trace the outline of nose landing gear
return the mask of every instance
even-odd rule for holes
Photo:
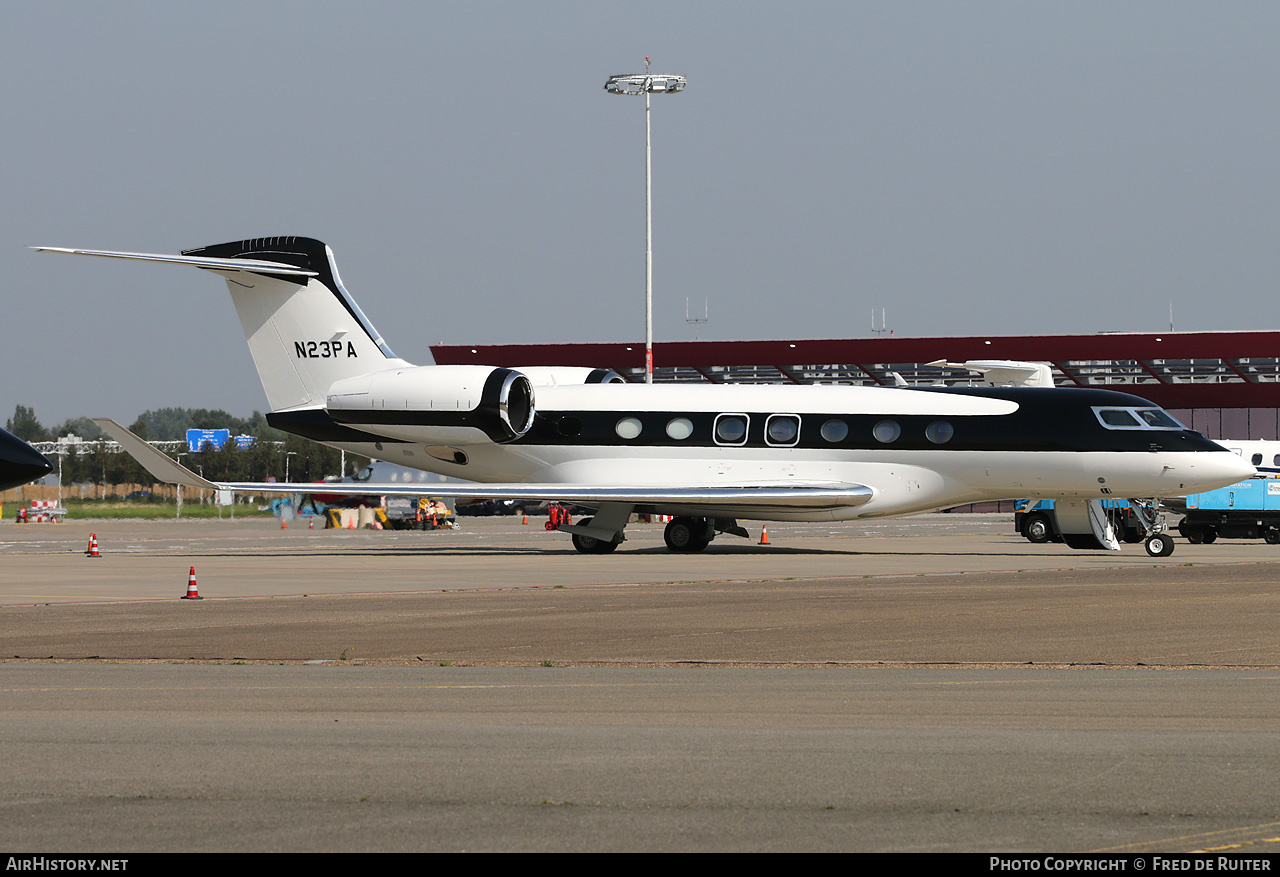
[[[1129,504],[1139,521],[1146,536],[1143,548],[1150,557],[1168,557],[1174,552],[1174,542],[1171,536],[1166,533],[1166,522],[1160,508],[1160,500],[1155,498],[1148,500],[1129,499]]]

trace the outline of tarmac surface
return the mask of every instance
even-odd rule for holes
[[[0,524],[1,844],[42,853],[222,850],[849,850],[1173,852],[1215,848],[1246,855],[1280,853],[1280,546],[1238,540],[1193,546],[1180,539],[1173,557],[1154,560],[1133,544],[1121,552],[1079,552],[1016,538],[1007,515],[934,515],[868,525],[770,525],[768,546],[723,536],[701,555],[669,555],[658,525],[631,525],[627,543],[611,556],[577,555],[565,537],[513,519],[464,519],[454,532],[280,530],[273,520]],[[194,564],[202,601],[180,600]],[[97,534],[103,557],[84,556],[89,532]]]

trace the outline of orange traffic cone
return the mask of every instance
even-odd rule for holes
[[[528,518],[527,514],[523,514],[522,517],[522,525],[527,525],[528,523]]]
[[[93,549],[95,538],[95,534],[91,533],[89,539],[87,546],[84,553],[87,555],[90,555]]]
[[[314,515],[308,517],[309,523],[308,529],[313,531],[314,527]]]
[[[87,553],[89,557],[97,558],[101,556],[96,538],[96,534],[91,534],[89,549]]]
[[[357,529],[356,524],[356,515],[353,514],[348,521],[348,529]]]
[[[188,585],[186,594],[180,599],[191,600],[200,600],[203,598],[199,595],[196,578],[193,565],[190,569]]]
[[[767,525],[762,525],[762,532],[760,540],[758,544],[762,545],[766,545],[770,544],[768,535],[767,530]]]

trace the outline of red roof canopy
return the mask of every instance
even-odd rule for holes
[[[654,344],[659,380],[681,379],[672,369],[692,370],[684,379],[733,380],[735,375],[720,373],[739,367],[758,367],[749,380],[779,380],[799,382],[838,379],[827,367],[844,367],[848,378],[890,384],[889,371],[942,359],[953,362],[988,359],[1052,362],[1058,384],[1107,387],[1134,393],[1169,408],[1222,407],[1280,407],[1280,331],[1232,332],[1115,333],[1086,335],[960,337],[668,342]],[[643,363],[644,344],[622,343],[515,345],[452,345],[432,347],[437,363],[513,366],[556,365],[612,368],[634,380]],[[948,380],[960,379],[960,373],[951,372]]]

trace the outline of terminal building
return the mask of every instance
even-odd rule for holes
[[[1138,395],[1165,408],[1186,425],[1213,439],[1280,440],[1280,331],[1235,331],[1223,332],[1114,333],[1047,336],[901,337],[776,341],[702,341],[655,343],[655,382],[843,384],[894,386],[895,373],[912,385],[980,383],[980,377],[962,369],[926,365],[934,361],[1011,360],[1050,363],[1056,386],[1113,389]],[[432,347],[438,364],[481,364],[511,367],[563,365],[613,369],[629,381],[644,381],[644,343],[600,343],[588,344],[496,345],[445,345]]]

